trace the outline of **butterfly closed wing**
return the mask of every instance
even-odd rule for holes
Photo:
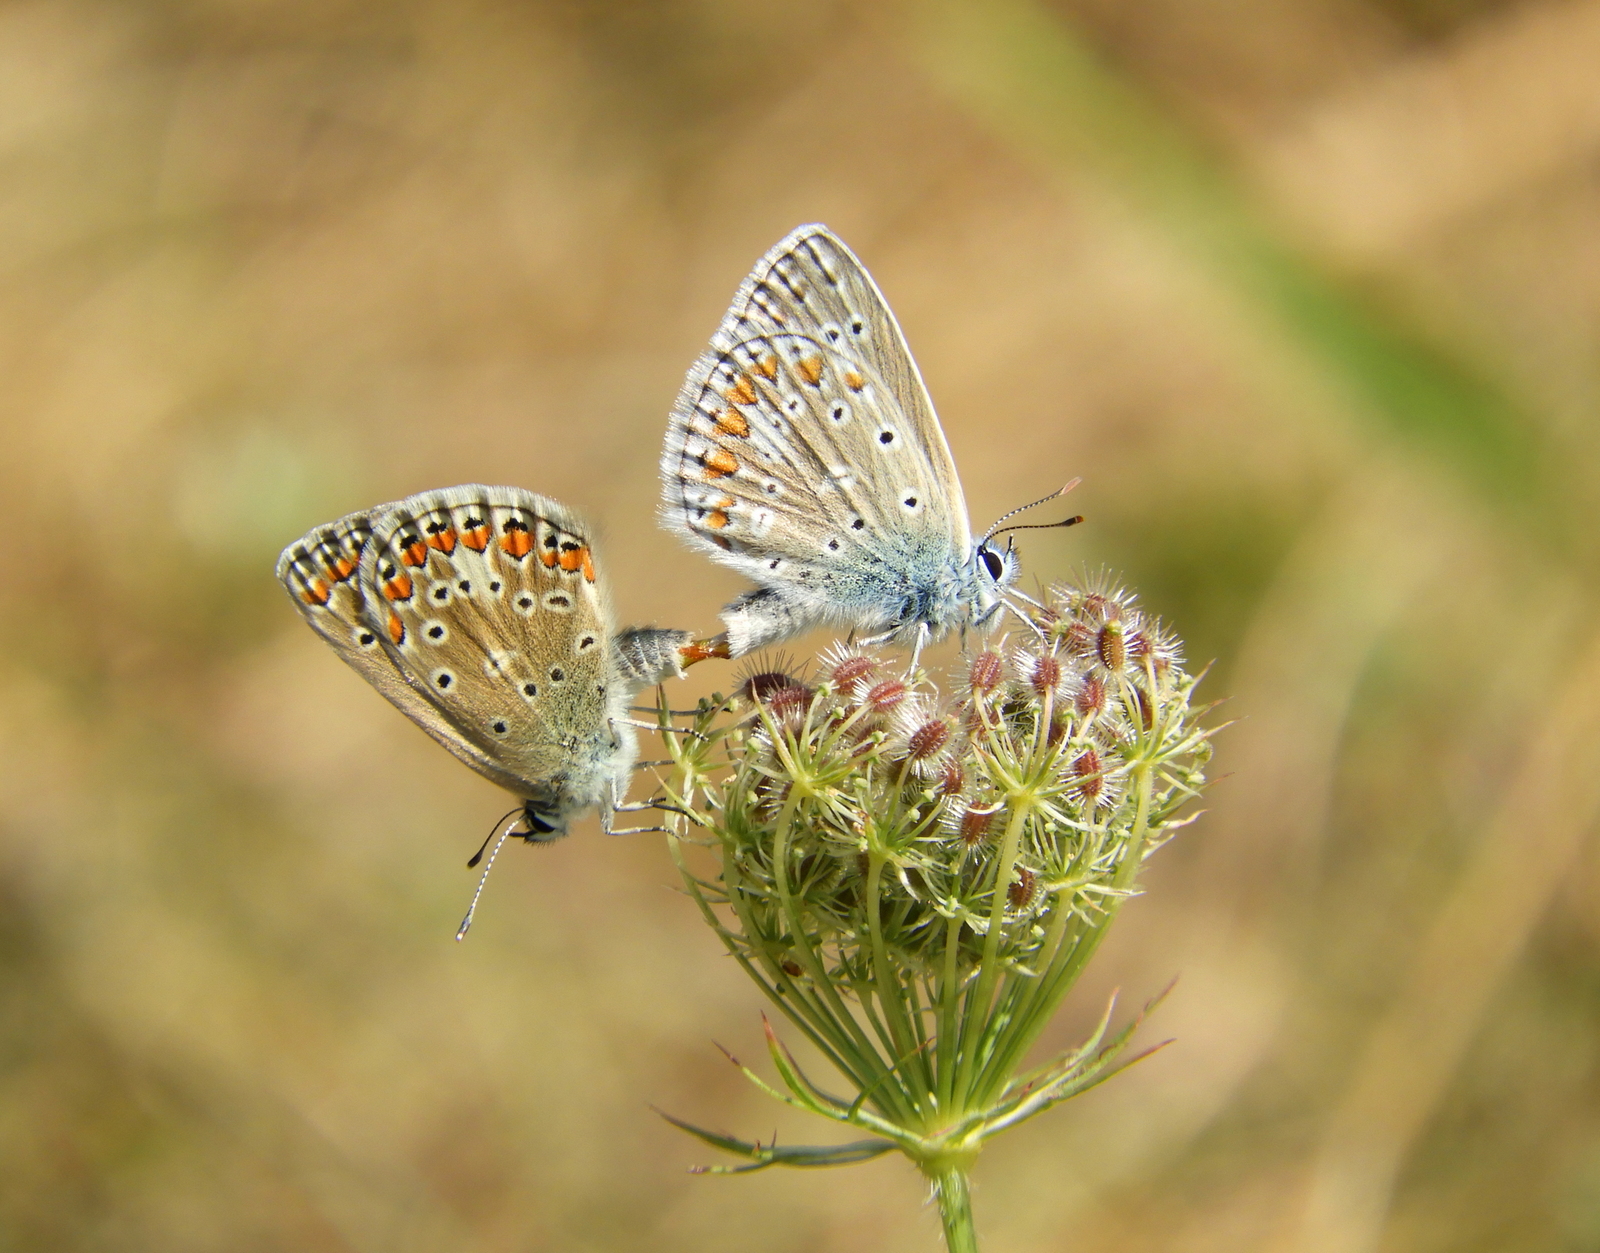
[[[316,528],[282,552],[276,574],[309,624],[373,686],[461,760],[523,801],[520,836],[543,841],[564,835],[572,819],[598,805],[605,828],[626,790],[638,750],[626,709],[641,687],[681,674],[688,633],[647,627],[616,632],[585,522],[559,502],[518,488],[469,485],[420,493]]]
[[[972,535],[959,478],[929,397],[893,314],[866,269],[824,225],[797,228],[764,256],[739,289],[708,348],[691,369],[672,412],[662,459],[663,525],[720,562],[743,572],[757,584],[723,609],[730,653],[737,656],[817,626],[846,627],[912,646],[991,619],[1017,570],[1014,554]]]

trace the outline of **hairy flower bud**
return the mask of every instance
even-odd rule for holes
[[[872,686],[865,695],[865,703],[868,708],[879,714],[885,714],[893,711],[905,700],[910,690],[906,682],[896,679],[882,681]]]
[[[968,688],[974,694],[986,694],[995,690],[1003,679],[1004,667],[1003,660],[999,654],[990,650],[986,650],[973,657],[968,669]]]
[[[1014,910],[1022,910],[1035,900],[1038,889],[1038,877],[1034,871],[1024,866],[1018,866],[1015,877],[1007,889],[1008,902]]]

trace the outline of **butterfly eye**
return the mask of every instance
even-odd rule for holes
[[[1001,578],[1005,568],[1005,564],[1003,560],[998,554],[987,548],[983,548],[979,551],[979,556],[991,580],[998,582]]]

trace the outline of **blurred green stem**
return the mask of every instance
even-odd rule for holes
[[[978,1247],[972,1213],[967,1166],[965,1162],[945,1160],[923,1168],[933,1184],[938,1205],[948,1253],[977,1253]]]
[[[1216,278],[1262,326],[1276,329],[1280,344],[1311,365],[1343,403],[1346,412],[1446,467],[1549,551],[1568,556],[1578,534],[1565,513],[1570,496],[1557,487],[1573,469],[1552,461],[1529,405],[1510,393],[1481,359],[1428,333],[1414,317],[1299,244],[1219,156],[1088,44],[1059,13],[1034,0],[947,0],[918,9],[923,62],[932,78],[996,134],[1052,172],[1095,176]]]

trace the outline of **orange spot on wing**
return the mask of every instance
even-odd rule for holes
[[[769,380],[775,380],[778,372],[778,361],[776,356],[768,356],[761,359],[755,367],[757,371]]]
[[[461,540],[468,548],[481,553],[487,548],[489,537],[489,532],[487,527],[480,526],[461,533]]]
[[[848,371],[843,374],[843,379],[847,387],[854,392],[860,392],[865,387],[865,381],[862,375],[854,371]]]
[[[388,624],[389,633],[393,643],[398,646],[404,642],[406,634],[405,627],[398,614],[391,611]]]
[[[555,548],[546,548],[539,554],[542,564],[548,568],[553,568],[557,565],[559,554]]]
[[[392,601],[397,600],[409,600],[413,593],[413,583],[409,576],[402,573],[384,584],[383,589],[384,595]]]
[[[310,582],[302,593],[302,598],[305,603],[318,606],[327,604],[331,595],[329,587],[323,580],[318,579]]]
[[[584,548],[582,552],[582,560],[581,567],[585,580],[592,583],[596,580],[596,573],[589,548]]]
[[[343,582],[349,579],[358,566],[358,559],[341,554],[337,559],[327,566],[326,571],[330,579],[335,582]]]
[[[715,418],[715,424],[721,432],[743,439],[750,436],[750,427],[746,418],[736,409],[731,408],[724,412],[719,412]]]
[[[417,540],[407,546],[402,553],[402,560],[407,565],[415,567],[424,565],[427,559],[428,551],[427,545],[422,540]]]
[[[808,384],[812,386],[818,386],[823,372],[823,359],[819,356],[813,356],[797,360],[795,367],[797,374]]]
[[[559,559],[560,568],[566,572],[573,572],[580,568],[587,556],[587,549],[581,547],[569,549],[564,549],[560,552]]]
[[[454,552],[457,540],[457,532],[451,527],[443,531],[429,536],[427,545],[448,555]]]
[[[725,393],[725,397],[730,403],[749,405],[756,403],[757,397],[752,379],[747,375],[742,375],[736,385]]]
[[[524,557],[533,549],[533,538],[527,530],[517,530],[508,530],[499,540],[500,547],[508,554],[514,558],[519,560]]]
[[[728,513],[721,509],[715,509],[708,513],[705,519],[705,524],[716,529],[726,528],[730,520]]]
[[[713,479],[727,476],[737,472],[740,463],[731,453],[719,447],[701,456],[702,463],[705,467],[707,479]]]

